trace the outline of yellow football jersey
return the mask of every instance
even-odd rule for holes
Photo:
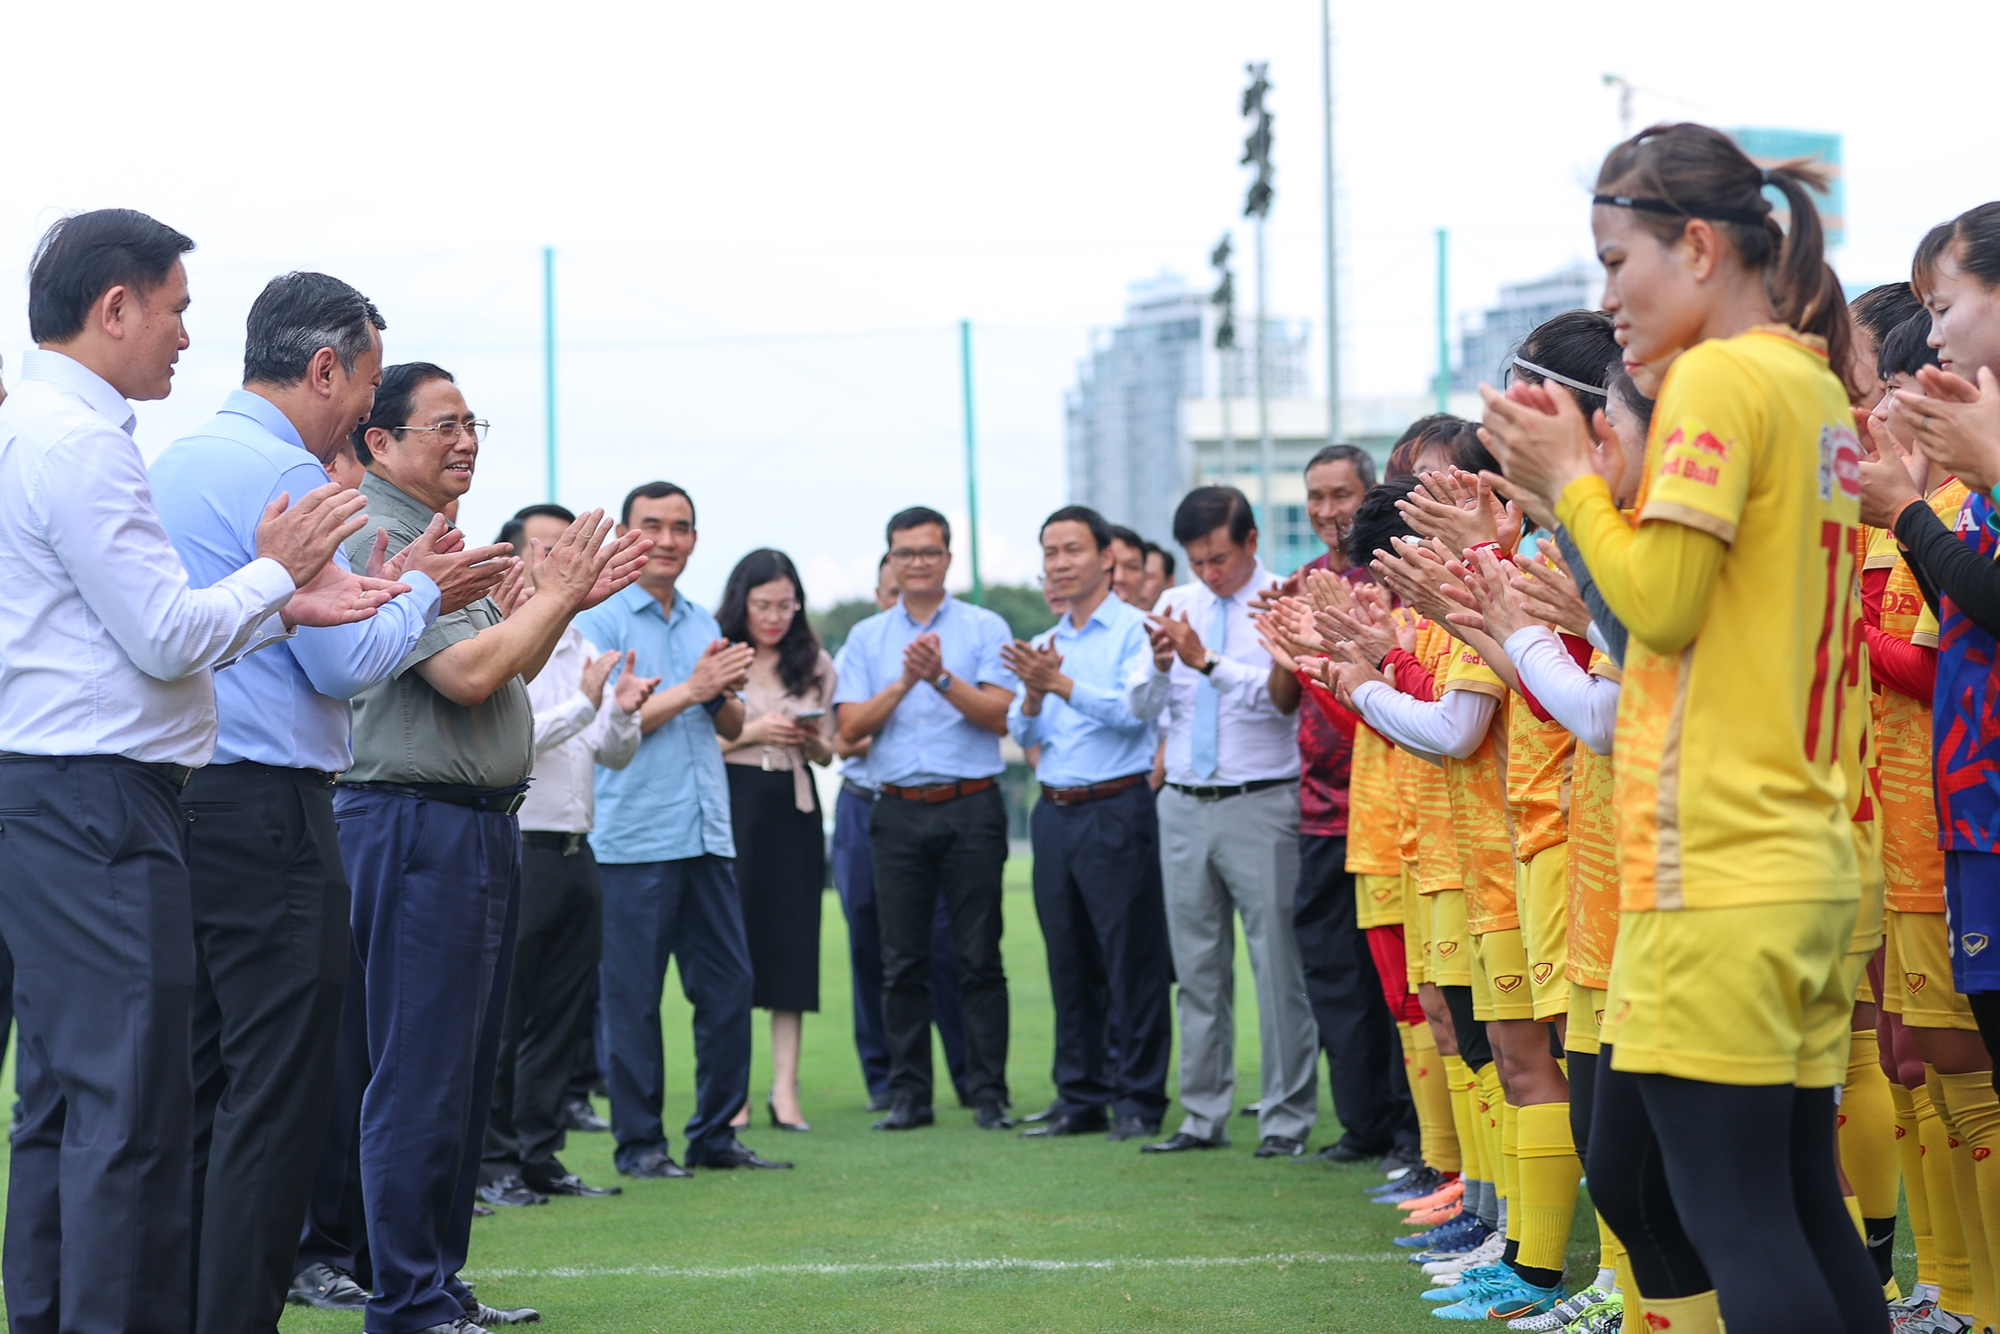
[[[1558,722],[1538,720],[1524,698],[1511,693],[1507,701],[1507,785],[1517,858],[1523,862],[1565,841],[1572,794],[1572,767],[1576,738]]]
[[[1405,755],[1403,768],[1412,781],[1416,819],[1415,863],[1419,893],[1426,894],[1464,887],[1450,797],[1443,770],[1425,760]],[[1446,630],[1426,620],[1419,625],[1415,656],[1442,688],[1447,663],[1458,643]]]
[[[1904,912],[1944,912],[1944,856],[1939,847],[1934,791],[1931,700],[1914,698],[1879,683],[1871,698],[1879,772],[1878,788],[1887,907]],[[1891,533],[1877,532],[1864,568],[1889,570],[1882,596],[1880,630],[1887,636],[1913,643],[1927,609],[1913,573]],[[1953,525],[1969,489],[1954,477],[1932,493],[1927,502],[1949,528]],[[1927,647],[1936,647],[1934,630]]]
[[[1453,690],[1471,690],[1494,698],[1497,706],[1487,732],[1471,756],[1463,760],[1445,756],[1443,766],[1466,897],[1468,924],[1473,935],[1519,927],[1519,921],[1511,821],[1507,802],[1506,705],[1507,687],[1477,653],[1463,643],[1453,643],[1454,650],[1439,689],[1440,699]]]
[[[1615,742],[1623,906],[1628,910],[1701,908],[1801,901],[1854,902],[1861,892],[1851,822],[1852,753],[1842,746],[1848,660],[1860,608],[1850,532],[1858,523],[1860,450],[1846,393],[1818,341],[1781,328],[1761,328],[1733,338],[1710,340],[1680,355],[1666,376],[1652,422],[1639,521],[1682,523],[1728,543],[1699,634],[1679,653],[1661,653],[1634,636],[1627,654]]]
[[[1607,988],[1619,920],[1618,850],[1613,755],[1601,755],[1581,744],[1574,749],[1571,805],[1568,826],[1567,867],[1569,898],[1567,975],[1574,984],[1602,991]],[[1619,669],[1604,653],[1596,652],[1590,667],[1591,674],[1619,680]]]
[[[1391,763],[1393,745],[1363,722],[1355,727],[1350,771],[1348,832],[1346,848],[1346,871],[1355,874],[1397,876],[1400,872],[1398,810]]]

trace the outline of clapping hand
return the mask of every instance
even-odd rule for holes
[[[1580,638],[1587,638],[1592,622],[1591,613],[1559,548],[1551,539],[1539,540],[1537,558],[1524,562],[1511,573],[1510,584],[1521,596],[1532,615]]]
[[[281,620],[288,626],[326,627],[351,623],[371,618],[383,603],[409,590],[408,585],[352,573],[329,559],[310,581],[296,590],[281,611]]]
[[[696,703],[705,703],[722,695],[740,690],[746,683],[755,652],[753,645],[716,639],[706,647],[687,681],[689,692]]]
[[[1495,543],[1510,551],[1518,540],[1521,527],[1521,509],[1496,497],[1490,487],[1479,479],[1456,468],[1422,474],[1421,485],[1396,504],[1414,530],[1425,536],[1436,538],[1457,553],[1488,543]]]
[[[1421,615],[1435,622],[1443,622],[1455,605],[1444,600],[1438,589],[1452,578],[1445,563],[1452,555],[1439,547],[1407,540],[1392,543],[1394,550],[1377,552],[1372,567],[1381,581]]]
[[[341,544],[366,524],[365,499],[359,491],[330,482],[306,493],[296,505],[289,505],[289,493],[280,493],[266,508],[255,532],[257,557],[276,560],[289,572],[296,587],[302,590],[314,583]],[[315,624],[308,620],[299,620],[300,624]]]
[[[1598,435],[1613,435],[1600,409],[1596,434],[1569,393],[1550,390],[1548,386],[1516,383],[1503,394],[1482,383],[1479,390],[1486,405],[1480,437],[1500,463],[1506,479],[1538,499],[1545,514],[1552,516],[1561,495],[1574,480],[1597,471],[1595,444]]]
[[[1058,688],[1067,685],[1067,679],[1062,672],[1063,657],[1052,646],[1040,647],[1023,641],[1016,640],[1001,646],[1000,651],[1003,662],[1021,682],[1031,702],[1037,703],[1048,693],[1061,693]]]
[[[661,680],[660,676],[642,677],[636,676],[636,651],[629,649],[625,652],[623,666],[614,690],[614,701],[619,711],[628,714],[636,713],[657,688]]]
[[[1248,611],[1254,614],[1269,611],[1280,597],[1297,596],[1303,587],[1305,572],[1301,570],[1293,573],[1256,592],[1246,605]]]
[[[1148,613],[1148,633],[1152,644],[1156,669],[1165,672],[1176,655],[1190,667],[1199,670],[1206,662],[1206,650],[1197,631],[1189,622],[1187,613],[1184,609],[1177,620],[1170,614]]]
[[[595,708],[601,708],[603,691],[612,670],[618,663],[621,655],[614,649],[586,662],[581,675],[580,691]]]
[[[1907,505],[1922,500],[1921,488],[1912,475],[1905,458],[1888,431],[1881,432],[1881,436],[1890,436],[1887,449],[1883,447],[1867,418],[1858,417],[1857,424],[1873,449],[1860,461],[1860,520],[1865,525],[1892,531],[1897,518]]]
[[[2000,380],[1984,365],[1977,370],[1977,384],[1935,366],[1927,366],[1917,371],[1918,386],[1895,391],[1893,412],[1906,427],[1919,449],[1931,460],[1978,492],[1989,492],[2000,483]]]
[[[906,684],[913,686],[920,681],[934,681],[945,669],[942,658],[941,639],[935,632],[927,631],[916,635],[904,649],[904,677]]]
[[[1443,594],[1467,609],[1450,613],[1450,622],[1457,626],[1483,632],[1494,641],[1503,645],[1515,631],[1536,623],[1526,609],[1525,601],[1514,587],[1511,567],[1498,560],[1490,550],[1475,551],[1461,584],[1443,588]]]

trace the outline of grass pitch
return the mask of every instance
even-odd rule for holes
[[[1416,1296],[1428,1283],[1390,1245],[1396,1211],[1366,1203],[1360,1192],[1381,1179],[1372,1169],[1253,1158],[1254,1121],[1238,1118],[1230,1150],[1158,1157],[1094,1137],[1040,1143],[974,1129],[971,1112],[953,1106],[939,1054],[939,1125],[897,1136],[873,1132],[853,1046],[844,921],[830,893],[824,911],[821,1013],[807,1017],[802,1078],[807,1135],[756,1127],[742,1137],[764,1155],[796,1161],[794,1172],[703,1172],[684,1182],[626,1182],[622,1198],[559,1201],[476,1221],[468,1277],[491,1304],[539,1307],[545,1329],[573,1334],[688,1331],[1136,1331],[1435,1331],[1444,1326]],[[1052,1021],[1042,946],[1022,859],[1009,863],[1005,948],[1013,1005],[1009,1078],[1019,1112],[1048,1103]],[[673,1152],[691,1102],[692,1051],[687,1004],[672,982],[664,1005]],[[1238,959],[1238,1103],[1256,1097],[1256,1016],[1246,960]],[[616,1183],[608,1135],[573,1135],[563,1162],[593,1183]],[[284,1334],[359,1334],[360,1317],[288,1308]],[[1596,1258],[1595,1224],[1584,1202],[1571,1245],[1571,1275],[1588,1282]],[[751,1097],[760,1114],[769,1086],[768,1029],[760,1012]],[[1314,1149],[1338,1134],[1325,1095]]]

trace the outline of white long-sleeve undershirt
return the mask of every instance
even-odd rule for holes
[[[1543,710],[1597,754],[1611,754],[1620,692],[1619,682],[1592,674],[1578,665],[1554,631],[1542,626],[1529,626],[1513,633],[1503,646],[1528,691],[1532,693]]]
[[[1463,760],[1474,753],[1490,726],[1498,700],[1475,690],[1449,690],[1437,702],[1419,700],[1380,681],[1368,681],[1356,688],[1353,695],[1355,706],[1370,726],[1403,748],[1436,764],[1443,755]]]

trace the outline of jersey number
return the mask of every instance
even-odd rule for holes
[[[1822,523],[1821,546],[1827,553],[1828,568],[1823,622],[1817,638],[1814,663],[1815,668],[1808,706],[1805,736],[1806,758],[1817,761],[1822,731],[1821,720],[1826,710],[1828,684],[1834,685],[1829,750],[1837,745],[1845,690],[1840,688],[1848,670],[1848,661],[1851,651],[1851,598],[1841,597],[1840,560],[1850,541],[1849,530],[1840,523],[1829,520]],[[1837,642],[1842,652],[1839,664],[1832,661],[1832,649]],[[1841,623],[1836,641],[1835,622],[1837,609]]]

